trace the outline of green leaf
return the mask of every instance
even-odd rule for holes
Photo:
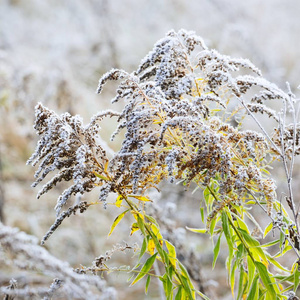
[[[106,177],[94,171],[93,170],[93,174],[97,177],[105,181],[109,181],[109,178]]]
[[[208,188],[209,187],[206,187],[203,192],[204,199],[206,203],[207,206],[209,202],[210,192]]]
[[[266,228],[263,235],[263,238],[265,238],[268,233],[272,230],[273,226],[273,222],[271,222]]]
[[[253,282],[255,275],[255,266],[250,256],[248,254],[247,258],[248,274],[248,288],[250,288],[250,285],[254,283]]]
[[[145,293],[147,296],[149,285],[151,280],[151,276],[149,274],[146,281],[145,289]]]
[[[247,225],[246,224],[238,215],[234,214],[235,218],[236,216],[238,227],[242,229],[246,232],[249,233],[249,230]]]
[[[229,257],[230,261],[232,259],[233,251],[233,239],[230,230],[228,218],[227,214],[224,210],[222,213],[221,219],[222,217],[222,225],[226,240],[227,240],[227,242],[229,250]],[[230,264],[231,266],[231,263]]]
[[[298,263],[295,268],[294,277],[294,289],[293,287],[294,292],[296,292],[298,288],[299,284],[299,280],[300,272],[298,270]]]
[[[286,242],[286,238],[285,234],[283,234],[280,230],[280,236],[279,241],[280,239],[279,245],[280,251],[281,251],[283,247],[283,243]]]
[[[235,271],[237,267],[237,261],[235,260],[231,269],[232,270],[228,270],[230,273],[230,285],[233,298],[234,298],[234,294],[235,278]]]
[[[153,224],[151,226],[152,231],[151,233],[151,237],[155,245],[155,246],[163,261],[163,263],[168,259],[168,255],[166,253],[163,249],[162,246],[163,242],[162,237],[159,231],[158,227]]]
[[[165,291],[166,299],[168,300],[172,300],[173,298],[173,286],[172,282],[169,277],[167,273],[164,274],[164,275],[159,278],[162,281],[164,290]]]
[[[204,220],[204,208],[202,207],[200,207],[201,220],[204,224],[205,221]]]
[[[141,257],[143,256],[146,251],[148,243],[148,239],[146,236],[143,240],[142,246],[141,249],[139,256],[138,262],[139,260],[140,262]]]
[[[195,296],[194,298],[193,293],[190,286],[190,283],[185,276],[181,276],[181,281],[183,284],[184,289],[187,295],[187,299],[195,299]]]
[[[266,253],[266,256],[269,262],[274,265],[278,268],[285,272],[289,272],[288,269],[284,268],[281,264],[274,259],[270,254]]]
[[[220,248],[220,242],[222,234],[221,232],[218,238],[217,242],[214,248],[214,255],[212,267],[214,269],[216,261],[217,261],[217,258],[219,254]]]
[[[156,257],[158,253],[155,253],[155,254],[148,258],[147,260],[139,272],[139,273],[135,279],[131,284],[131,286],[133,285],[141,279],[148,273],[152,266],[155,261]]]
[[[274,256],[274,258],[277,258],[282,256],[287,252],[293,249],[291,245],[287,243],[286,241],[285,246],[282,250],[283,251],[281,251]]]
[[[251,285],[251,287],[248,295],[247,300],[251,300],[259,298],[258,297],[258,278],[259,280],[258,274],[257,274],[254,279]]]
[[[266,267],[263,263],[256,261],[254,263],[259,273],[259,276],[264,285],[268,292],[269,296],[273,297],[270,299],[276,299],[276,293],[274,288],[270,277],[268,271]]]
[[[188,279],[189,279],[189,275],[186,269],[183,265],[183,264],[178,261],[180,269],[181,269],[183,276],[187,278]]]
[[[197,229],[198,228],[192,228],[186,227],[187,230],[198,233],[207,233],[207,229],[206,228],[202,228],[201,230],[201,228]]]
[[[144,236],[146,236],[145,226],[144,223],[143,219],[138,215],[140,214],[137,214],[137,217],[136,217],[138,225],[140,229]]]
[[[165,239],[165,243],[169,253],[169,256],[168,254],[171,263],[174,267],[175,269],[176,267],[176,260],[177,262],[176,256],[176,252],[175,248],[171,243],[166,240]]]
[[[186,299],[194,299],[194,295],[193,297],[194,292],[192,292],[192,288],[194,291],[194,288],[189,276],[189,275],[186,269],[183,265],[183,264],[178,261],[178,264],[181,270],[182,274],[180,277],[181,281],[183,282],[184,288],[187,294],[187,296],[189,296],[190,297]]]
[[[244,278],[246,274],[243,269],[243,266],[240,267],[239,281],[238,290],[238,294],[237,299],[242,299],[242,297],[244,293],[245,288],[244,281],[245,278]]]
[[[209,231],[211,235],[212,237],[217,221],[219,220],[217,219],[219,218],[215,217],[211,220],[210,225]]]
[[[157,226],[158,226],[158,224],[156,220],[151,216],[147,215],[144,216],[149,220],[149,221]]]
[[[271,242],[261,245],[262,248],[266,248],[274,245],[280,242],[280,240],[278,239],[274,241],[271,241]]]
[[[294,274],[286,276],[284,275],[275,275],[274,278],[280,280],[281,283],[282,281],[282,283],[287,281],[292,282],[294,282]]]
[[[243,237],[248,245],[251,249],[252,255],[254,256],[255,260],[259,261],[261,259],[263,260],[265,264],[268,264],[267,258],[263,250],[260,246],[260,243],[247,232],[240,228],[236,228]]]
[[[110,236],[117,225],[122,219],[129,210],[129,209],[125,211],[116,217],[112,225],[109,233],[108,236]]]
[[[182,286],[179,286],[178,290],[175,297],[175,300],[182,300],[185,299],[181,296],[183,296],[182,290],[183,290]]]
[[[205,300],[211,300],[209,298],[199,291],[196,290],[196,293]],[[181,298],[184,300],[187,298]]]

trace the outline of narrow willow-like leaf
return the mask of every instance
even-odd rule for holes
[[[108,236],[110,236],[117,225],[122,219],[129,210],[129,209],[125,211],[116,217],[112,225],[109,233]]]
[[[291,245],[287,243],[286,241],[285,246],[279,253],[274,256],[274,258],[277,258],[282,256],[287,252],[293,249]]]
[[[148,238],[146,237],[144,237],[142,245],[140,252],[138,261],[140,261],[141,258],[145,253],[147,249],[148,242]]]
[[[298,288],[300,279],[299,276],[300,278],[300,273],[298,269],[298,264],[295,269],[294,276],[294,289],[293,287],[294,292],[296,292]]]
[[[219,253],[220,249],[220,243],[222,234],[221,232],[218,238],[217,242],[214,248],[214,255],[212,267],[214,269]]]
[[[168,300],[172,300],[173,298],[173,285],[171,280],[167,273],[165,273],[161,278],[161,279],[163,283],[164,290],[166,295],[166,299]]]
[[[243,229],[237,228],[237,229],[241,235],[242,235],[249,247],[251,247],[251,250],[252,254],[258,262],[261,258],[263,260],[265,264],[268,264],[267,258],[263,250],[260,246],[259,242],[255,239],[249,234],[245,231]]]
[[[218,219],[219,218],[215,217],[211,220],[209,230],[211,236],[213,235],[216,224],[218,220]]]
[[[171,243],[166,240],[165,239],[165,244],[168,250],[169,254],[169,259],[171,263],[174,267],[175,269],[176,267],[176,263],[177,259],[176,258],[176,252],[175,248]]]
[[[190,284],[191,284],[188,279],[187,277],[183,276],[181,276],[180,279],[183,284],[184,290],[185,288],[185,292],[187,295],[187,299],[195,299],[194,293],[191,288]]]
[[[243,269],[242,265],[240,268],[239,278],[238,293],[237,299],[242,299],[242,298],[244,294],[245,286],[244,282],[245,284],[245,277],[247,276],[244,270]]]
[[[206,228],[202,228],[201,230],[201,228],[197,229],[198,228],[192,228],[186,227],[187,230],[197,233],[206,233],[207,231],[207,229]]]
[[[238,215],[234,214],[235,218],[236,216],[238,227],[242,229],[246,232],[248,233],[250,232],[248,227],[247,225]]]
[[[129,195],[129,196],[134,198],[140,201],[145,202],[154,202],[152,200],[145,196],[133,195]]]
[[[274,241],[271,241],[271,242],[261,245],[262,248],[265,248],[270,247],[280,242],[280,240],[278,239]]]
[[[154,224],[158,227],[159,226],[157,222],[152,216],[146,215],[145,214],[145,218],[149,220],[150,222]]]
[[[158,253],[155,253],[155,254],[148,258],[147,260],[139,272],[139,273],[132,283],[131,282],[131,286],[138,282],[140,280],[146,275],[147,275],[152,266],[155,261],[156,257]]]
[[[258,274],[257,274],[252,282],[249,293],[247,299],[248,300],[253,300],[258,298],[258,286],[259,288],[258,281],[259,277]]]
[[[178,264],[180,268],[182,273],[181,274],[179,279],[183,284],[185,291],[185,292],[187,295],[187,299],[195,299],[195,290],[191,281],[188,273],[186,269],[183,265],[183,264],[178,261]]]
[[[272,230],[273,226],[273,222],[269,223],[269,224],[266,228],[263,235],[263,238],[265,238],[268,233]]]
[[[285,272],[289,272],[288,269],[284,268],[279,262],[275,260],[272,256],[267,253],[266,252],[266,256],[269,262],[274,265],[281,270]]]
[[[229,259],[231,259],[233,252],[233,239],[230,230],[228,218],[227,214],[224,210],[222,213],[222,223],[223,231],[225,235],[225,239],[226,238],[229,250]]]
[[[147,295],[148,294],[148,290],[151,279],[151,277],[149,274],[146,281],[145,290],[145,294]]]
[[[161,235],[158,230],[156,233],[152,232],[151,237],[151,239],[149,240],[149,244],[151,240],[152,240],[154,244],[156,249],[161,257],[163,262],[165,263],[168,259],[168,257],[167,253],[163,250],[162,246],[163,244],[163,240],[161,239]]]
[[[205,222],[204,217],[204,208],[202,207],[200,207],[200,209],[201,221],[204,223]]]
[[[210,300],[210,298],[209,298],[205,295],[199,291],[196,291],[196,292],[199,296],[205,300]],[[182,298],[185,299],[187,298]]]
[[[140,229],[144,236],[148,235],[146,233],[144,222],[142,218],[141,218],[139,214],[137,214],[136,217],[137,222]]]
[[[105,181],[109,181],[109,177],[108,179],[107,177],[100,174],[94,171],[93,170],[93,174],[97,177]]]
[[[183,296],[183,290],[182,286],[179,286],[178,290],[175,297],[175,300],[183,300],[184,298],[183,299],[184,294]]]
[[[253,285],[253,281],[255,276],[255,266],[250,256],[247,256],[247,260],[248,274],[248,288],[249,290],[252,283]]]
[[[235,260],[232,266],[231,270],[228,270],[230,275],[229,277],[230,281],[231,292],[234,299],[234,295],[235,279],[235,273],[237,266],[237,261]],[[229,259],[228,257],[227,259]]]
[[[276,293],[274,288],[270,277],[268,271],[266,267],[263,263],[257,261],[255,262],[254,262],[257,269],[259,273],[259,276],[264,285],[267,290],[267,292],[272,298],[270,299],[276,299]]]

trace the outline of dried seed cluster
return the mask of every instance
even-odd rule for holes
[[[242,130],[232,124],[246,114],[261,113],[273,118],[280,125],[281,120],[275,112],[266,106],[266,100],[281,100],[287,104],[292,97],[264,79],[259,70],[246,59],[234,59],[207,48],[203,41],[192,32],[182,30],[178,32],[171,31],[155,45],[153,50],[144,58],[136,71],[130,74],[122,70],[114,69],[103,75],[99,82],[97,93],[101,92],[106,82],[110,80],[120,80],[116,95],[112,102],[124,100],[126,104],[121,113],[109,111],[101,113],[94,117],[89,125],[83,126],[81,119],[77,116],[73,117],[67,114],[60,116],[39,104],[36,108],[36,121],[35,128],[41,137],[36,150],[28,162],[34,165],[41,162],[36,174],[35,185],[44,179],[47,174],[55,170],[59,171],[39,192],[38,197],[52,188],[58,182],[72,180],[72,185],[59,197],[56,209],[58,213],[72,194],[87,192],[100,185],[100,200],[105,201],[110,191],[125,195],[136,193],[144,193],[149,187],[155,187],[165,178],[183,180],[187,186],[193,182],[202,187],[218,182],[217,198],[221,199],[221,203],[215,203],[216,212],[232,202],[237,203],[246,197],[250,189],[266,199],[269,211],[275,198],[275,183],[264,175],[263,170],[267,165],[271,155],[279,155],[276,145],[281,146],[283,141],[275,135],[270,138],[254,131]],[[110,161],[104,150],[96,141],[100,128],[98,124],[103,118],[116,116],[119,124],[112,138],[122,130],[125,130],[125,136],[120,149]],[[299,127],[286,127],[284,140],[297,140],[299,145]],[[259,92],[252,91],[251,87],[259,88]],[[298,147],[292,154],[298,154]],[[246,71],[251,74],[243,75]]]

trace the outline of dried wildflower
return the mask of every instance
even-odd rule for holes
[[[272,220],[271,225],[279,228],[296,252],[299,247],[298,215],[293,205],[289,205],[293,212],[296,225],[292,234],[288,235],[287,229],[290,224],[286,215],[282,220],[274,216],[273,209],[279,211],[275,182],[270,178],[267,169],[274,160],[279,159],[283,161],[288,180],[290,197],[292,203],[291,173],[286,160],[291,159],[291,166],[295,155],[300,155],[300,127],[296,115],[294,94],[285,92],[263,78],[260,71],[246,59],[235,59],[208,48],[201,39],[192,32],[182,30],[178,32],[171,31],[154,45],[154,49],[142,60],[136,72],[128,73],[124,70],[112,69],[100,78],[97,90],[99,94],[109,80],[120,81],[112,103],[122,100],[126,103],[120,113],[109,111],[98,113],[85,127],[79,117],[66,114],[59,116],[39,103],[36,108],[36,119],[35,128],[40,137],[36,150],[28,162],[34,165],[39,163],[34,186],[43,181],[48,174],[54,171],[59,172],[39,191],[38,198],[62,181],[71,181],[71,186],[61,194],[56,204],[57,220],[46,235],[44,241],[58,227],[63,219],[79,209],[84,210],[90,205],[84,202],[61,214],[61,209],[73,195],[85,193],[99,187],[99,200],[105,202],[111,192],[119,194],[115,205],[119,208],[123,199],[128,208],[115,219],[111,231],[129,210],[137,222],[135,226],[141,230],[149,242],[160,230],[153,231],[149,216],[144,215],[144,207],[137,201],[150,201],[144,195],[147,190],[158,186],[164,179],[179,180],[188,188],[192,184],[203,189],[207,211],[206,228],[210,233],[231,234],[229,229],[215,230],[216,222],[221,221],[235,230],[236,236],[226,237],[228,243],[236,243],[230,248],[240,258],[240,245],[253,261],[252,248],[260,243],[247,235],[244,239],[240,236],[238,219],[242,222],[248,208],[256,202]],[[118,126],[112,136],[112,140],[121,130],[125,131],[122,146],[109,158],[104,148],[98,141],[100,134],[100,122],[107,117],[117,117]],[[270,134],[259,121],[261,114],[271,118],[277,126]],[[244,117],[251,116],[258,126],[260,133],[245,127]],[[269,263],[263,255],[264,249],[255,253],[259,258],[254,264],[256,269],[263,262],[263,268]],[[268,101],[279,101],[284,107],[279,113],[267,106]],[[99,257],[92,268],[103,267],[104,257]],[[286,116],[291,111],[294,123],[286,126]],[[161,256],[167,270],[168,262]],[[161,236],[155,247],[164,240]],[[247,214],[252,222],[259,224]],[[130,201],[131,196],[137,203]]]
[[[72,206],[74,207],[69,207],[67,211],[60,214],[59,216],[54,223],[50,228],[43,238],[41,242],[42,246],[44,244],[46,240],[50,237],[63,221],[66,217],[70,217],[73,213],[75,215],[78,209],[82,214],[88,207],[88,206],[87,202],[80,202],[79,204]]]
[[[107,299],[105,281],[95,276],[76,274],[69,264],[58,259],[50,254],[45,248],[38,245],[38,241],[36,237],[28,235],[16,229],[0,224],[0,244],[4,251],[5,256],[7,260],[13,260],[15,265],[21,267],[24,272],[31,274],[34,272],[55,278],[50,287],[31,287],[19,288],[15,280],[11,280],[10,288],[4,287],[0,287],[0,293],[6,295],[7,299],[12,299],[15,297],[30,299],[37,297],[47,299],[57,296],[65,298],[75,298],[82,299],[86,298],[93,299]]]
[[[106,152],[101,146],[97,144],[97,138],[99,127],[96,122],[107,116],[113,116],[118,115],[111,111],[103,112],[92,118],[91,122],[88,126],[84,127],[81,119],[77,116],[71,116],[67,113],[60,116],[39,103],[36,107],[36,117],[35,128],[40,137],[36,150],[27,162],[35,166],[40,161],[39,167],[35,174],[36,180],[32,185],[35,186],[44,179],[51,172],[58,170],[59,172],[43,186],[37,196],[38,198],[51,189],[58,183],[62,181],[73,181],[72,185],[64,191],[58,199],[56,207],[57,215],[59,214],[63,206],[71,196],[80,193],[91,191],[99,180],[94,172],[101,174],[107,161]]]
[[[58,215],[71,196],[78,193],[83,194],[100,185],[100,200],[105,201],[109,193],[114,191],[129,194],[143,192],[169,176],[172,181],[183,178],[187,186],[193,181],[204,187],[217,178],[220,188],[220,198],[225,199],[243,198],[247,193],[247,188],[256,188],[258,192],[264,194],[268,202],[275,198],[275,186],[269,183],[259,170],[265,167],[267,151],[282,143],[274,134],[271,146],[264,136],[255,132],[238,130],[229,124],[232,119],[225,116],[232,114],[230,103],[236,96],[243,105],[248,91],[254,86],[262,88],[259,93],[249,97],[250,101],[246,105],[248,112],[266,114],[278,121],[278,116],[264,104],[265,100],[282,99],[286,102],[289,96],[274,85],[262,78],[259,70],[247,60],[235,59],[222,55],[215,50],[209,50],[202,40],[193,33],[182,30],[178,32],[170,31],[164,39],[157,42],[153,49],[142,61],[136,72],[130,74],[123,70],[114,69],[106,73],[99,81],[97,92],[101,92],[106,82],[110,80],[121,80],[113,102],[123,99],[126,104],[121,113],[110,111],[101,112],[92,118],[90,124],[84,126],[80,117],[67,114],[59,116],[39,103],[36,108],[36,117],[35,128],[40,137],[36,150],[28,162],[33,165],[40,164],[35,176],[34,186],[45,179],[48,173],[58,170],[57,174],[44,185],[39,193],[38,197],[47,192],[61,181],[72,181],[72,185],[62,193],[55,208]],[[124,128],[126,132],[122,146],[110,161],[103,147],[97,143],[100,129],[99,124],[105,117],[118,117],[119,125],[112,138]],[[284,140],[295,140],[292,127],[288,127],[285,132]],[[240,67],[257,75],[239,75]],[[294,150],[294,154],[299,153],[298,146]],[[298,145],[299,127],[296,139]],[[286,153],[291,152],[287,146]]]

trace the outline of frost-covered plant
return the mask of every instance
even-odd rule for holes
[[[162,236],[158,222],[144,210],[150,200],[146,191],[157,187],[165,179],[174,182],[181,181],[186,187],[193,186],[204,190],[200,217],[206,228],[190,230],[217,236],[214,252],[213,267],[219,254],[221,237],[225,237],[229,251],[226,265],[229,276],[229,282],[234,294],[236,273],[240,274],[237,299],[273,299],[291,299],[286,293],[291,290],[296,291],[299,283],[298,260],[290,268],[281,265],[277,259],[288,251],[292,251],[300,259],[298,215],[293,196],[291,182],[295,155],[300,154],[300,139],[295,96],[289,91],[285,92],[263,78],[260,71],[247,59],[237,59],[222,55],[215,50],[208,49],[203,40],[191,32],[181,30],[177,32],[172,31],[156,43],[153,49],[143,60],[135,72],[131,73],[117,69],[113,69],[101,77],[97,91],[101,92],[107,81],[120,80],[113,103],[122,100],[126,103],[122,112],[104,111],[94,116],[88,125],[84,125],[80,118],[66,113],[60,116],[39,103],[36,107],[35,129],[40,137],[36,150],[28,162],[34,165],[39,165],[34,186],[43,180],[50,172],[59,171],[41,188],[38,197],[52,189],[60,181],[71,181],[71,185],[60,196],[56,205],[57,220],[43,239],[43,244],[64,219],[79,210],[83,212],[90,206],[101,202],[105,204],[110,193],[116,193],[115,206],[122,211],[113,222],[109,235],[126,214],[132,214],[131,234],[139,230],[144,237],[138,262],[147,252],[150,256],[139,270],[133,285],[147,274],[146,291],[151,278],[156,275],[151,270],[155,261],[162,263],[165,269],[164,274],[159,276],[168,299],[195,299],[197,295],[207,298],[202,292],[196,290],[184,265],[177,259],[175,246]],[[101,129],[99,123],[104,119],[117,117],[118,126],[111,140],[121,131],[126,131],[120,148],[113,157],[109,156],[98,141]],[[283,162],[288,184],[286,202],[292,213],[291,217],[276,196],[276,185],[268,169],[273,162],[278,160]],[[82,194],[99,188],[99,201],[83,202],[70,207],[69,201],[72,195]],[[265,244],[263,239],[254,238],[252,227],[264,237],[274,228],[279,229],[279,238]],[[269,225],[264,229],[251,208],[258,205],[269,220]],[[260,122],[260,114],[272,119],[275,125],[274,130],[269,132]],[[268,104],[276,101],[284,107],[279,112],[270,108]],[[250,130],[246,126],[250,118],[256,124],[258,131]],[[278,245],[278,254],[272,256],[268,251],[268,247]],[[286,123],[290,114],[293,119],[290,125]],[[68,203],[68,211],[61,212]]]
[[[116,299],[116,290],[110,287],[106,287],[105,281],[95,276],[76,274],[69,264],[58,259],[52,255],[44,248],[38,245],[38,241],[36,237],[32,236],[20,231],[16,228],[11,228],[0,223],[0,237],[1,263],[6,265],[8,269],[10,265],[17,266],[19,269],[27,272],[28,280],[32,274],[42,274],[53,279],[53,283],[47,287],[46,283],[36,288],[28,285],[19,288],[17,280],[11,279],[9,287],[0,287],[0,294],[5,295],[4,299],[14,299],[16,296],[19,299],[55,299],[65,297],[68,299]]]

